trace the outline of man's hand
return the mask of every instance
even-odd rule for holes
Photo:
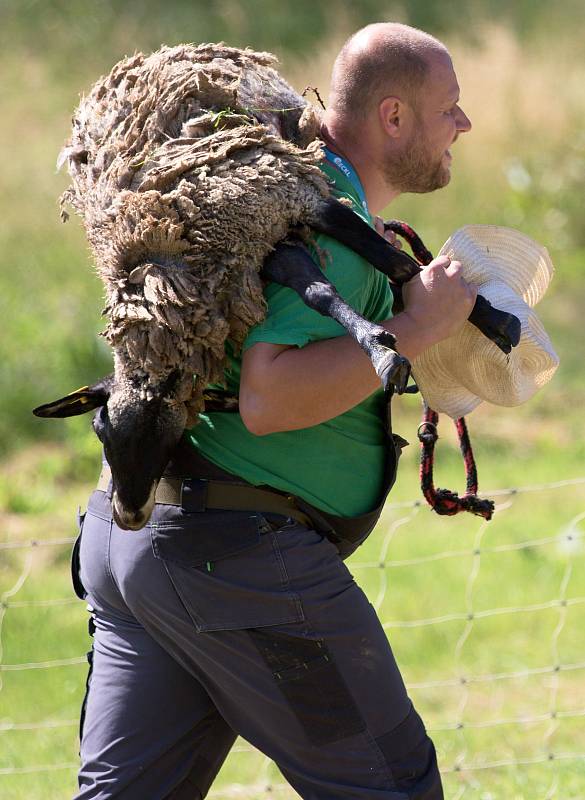
[[[390,230],[386,231],[384,229],[384,222],[382,218],[377,215],[374,219],[374,226],[377,233],[384,237],[392,246],[399,250],[403,249],[402,248],[402,243],[398,238],[395,232]]]
[[[464,281],[461,275],[461,264],[457,261],[452,261],[446,256],[440,256],[423,268],[420,274],[402,287],[402,293],[405,313],[412,319],[418,329],[425,332],[425,346],[429,346],[445,338],[454,335],[468,318],[476,299],[477,289]],[[397,249],[402,249],[402,244],[394,231],[385,231],[383,219],[377,215],[374,219],[375,230]]]
[[[404,314],[408,316],[424,338],[425,345],[429,346],[455,334],[468,318],[473,308],[477,294],[477,288],[464,280],[461,273],[462,269],[460,262],[451,260],[446,256],[441,256],[435,259],[416,276],[402,287],[402,294],[404,305]]]

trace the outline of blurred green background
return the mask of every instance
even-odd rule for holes
[[[29,410],[111,371],[110,353],[100,337],[102,288],[92,269],[79,219],[60,223],[57,200],[68,179],[54,170],[57,155],[68,134],[71,114],[81,93],[125,54],[186,41],[219,41],[273,51],[281,58],[282,72],[298,90],[311,83],[326,97],[331,64],[345,37],[365,23],[393,19],[416,25],[442,38],[452,51],[461,86],[461,102],[475,128],[455,144],[451,185],[435,194],[401,198],[387,213],[410,221],[434,252],[455,229],[467,223],[494,223],[518,228],[548,246],[557,270],[554,282],[538,311],[562,359],[555,379],[534,399],[517,410],[481,407],[469,418],[483,488],[502,488],[585,476],[582,414],[585,401],[582,360],[584,338],[585,180],[585,3],[566,0],[553,4],[539,0],[455,2],[412,0],[394,4],[367,0],[190,0],[69,0],[0,0],[0,459],[0,542],[73,535],[73,508],[84,503],[97,471],[98,445],[85,418],[49,422],[35,419]],[[75,728],[65,727],[58,735],[4,731],[1,722],[74,718],[82,692],[84,667],[6,674],[0,697],[0,794],[7,798],[61,798],[71,795],[73,771],[3,776],[2,769],[75,760]],[[76,605],[54,615],[36,608],[5,610],[3,663],[76,656],[86,648],[81,609]],[[504,585],[519,588],[509,602],[515,605],[545,597],[558,587],[569,557],[574,565],[571,592],[585,594],[582,548],[565,553],[534,551],[532,557],[497,565],[486,584],[484,607],[498,606]],[[585,794],[583,766],[567,765],[484,775],[450,786],[448,798],[582,798]],[[491,523],[508,541],[554,535],[584,508],[585,489],[578,485],[529,497],[506,523]],[[495,654],[488,668],[497,671],[501,650],[543,663],[550,659],[550,630],[539,640],[545,623],[523,624],[513,618],[483,633],[469,657],[477,664],[486,650]],[[394,578],[395,599],[421,618],[445,607],[462,609],[470,565],[467,561],[459,573],[438,581],[439,595],[426,601],[432,567],[404,582]],[[427,627],[418,638],[394,642],[407,679],[444,664],[443,674],[453,667],[453,641],[438,640]],[[18,596],[32,601],[69,594],[66,550],[45,550]],[[473,535],[474,523],[439,520],[423,510],[424,522],[410,528],[407,553],[421,554],[417,531],[435,532],[445,547]],[[462,489],[462,468],[448,420],[442,420],[438,483]],[[405,456],[393,502],[417,497],[416,447]],[[24,551],[0,550],[0,594],[13,587],[21,573]],[[396,429],[414,440],[419,402],[411,398],[397,403]],[[252,782],[259,767],[244,753],[223,783]],[[510,747],[517,756],[543,736],[521,730]],[[585,707],[582,682],[569,686],[567,707]],[[544,689],[512,691],[504,706],[527,694],[530,709]],[[571,639],[583,645],[582,627],[572,615],[565,625]],[[564,737],[576,751],[585,752],[585,735],[572,731]],[[477,746],[488,760],[498,738],[486,736]],[[372,596],[379,592],[376,576],[357,575]],[[382,542],[379,537],[358,560],[376,559]],[[381,528],[394,518],[391,510]],[[445,743],[445,754],[457,751]]]

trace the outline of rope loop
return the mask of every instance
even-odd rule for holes
[[[425,404],[423,414],[423,418],[418,428],[417,434],[421,445],[420,478],[423,495],[433,510],[440,515],[452,516],[464,511],[480,516],[489,521],[493,517],[494,505],[492,500],[479,498],[477,494],[478,484],[476,467],[464,417],[455,421],[460,447],[464,459],[466,476],[466,492],[462,497],[447,489],[435,488],[433,479],[434,449],[438,436],[438,413]]]
[[[423,495],[429,504],[438,514],[450,516],[466,511],[490,520],[494,511],[494,501],[477,497],[478,485],[477,471],[465,419],[461,417],[455,421],[461,452],[465,463],[466,483],[466,493],[461,497],[455,492],[445,489],[435,489],[433,479],[434,448],[438,437],[439,414],[425,404],[422,420],[417,430],[417,436],[421,444],[420,478]],[[410,225],[400,220],[392,220],[384,224],[385,230],[390,230],[404,238],[408,243],[418,263],[424,266],[432,261],[433,255],[425,246],[422,240]]]
[[[492,518],[494,510],[494,504],[492,500],[479,498],[475,495],[465,495],[461,497],[455,492],[445,489],[435,489],[434,499],[432,506],[434,511],[440,515],[452,516],[465,511],[484,518],[488,521]]]

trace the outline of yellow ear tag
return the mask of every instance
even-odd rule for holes
[[[71,397],[76,394],[80,392],[86,392],[89,388],[88,384],[68,394],[67,397]]]

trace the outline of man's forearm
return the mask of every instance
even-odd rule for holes
[[[313,426],[342,414],[362,401],[380,387],[380,381],[374,370],[370,359],[349,335],[311,343],[302,348],[280,346],[262,343],[256,344],[244,355],[240,393],[240,410],[244,422],[250,431],[258,435]],[[424,332],[406,312],[383,323],[384,327],[396,336],[398,351],[411,360],[432,343],[431,335]]]
[[[254,344],[243,356],[240,389],[240,410],[244,423],[251,432],[258,435],[313,426],[340,415],[361,402],[381,385],[368,357],[348,335],[312,343],[301,349],[263,343]],[[397,351],[412,361],[429,346],[454,334],[470,315],[478,291],[462,279],[460,263],[441,255],[403,286],[404,311],[382,325],[397,337]]]

